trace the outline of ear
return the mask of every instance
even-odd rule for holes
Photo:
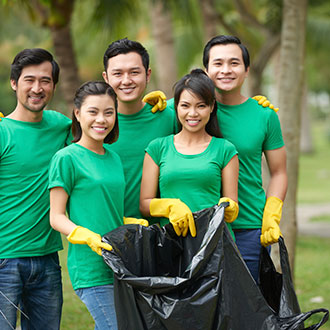
[[[151,69],[149,68],[146,73],[146,79],[147,83],[149,83],[151,75]]]
[[[75,108],[74,109],[74,113],[76,118],[79,123],[80,121],[80,113],[79,109]]]
[[[249,66],[246,70],[245,78],[247,78],[249,73],[250,68]]]
[[[11,87],[15,92],[17,89],[17,84],[15,80],[11,79],[10,81]]]
[[[102,72],[102,76],[105,82],[109,84],[107,73],[104,71]]]

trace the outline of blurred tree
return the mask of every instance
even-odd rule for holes
[[[174,38],[172,19],[170,8],[165,0],[151,0],[149,12],[150,14],[152,35],[155,42],[154,49],[155,47],[156,66],[157,70],[156,74],[158,78],[157,89],[164,91],[168,98],[172,96],[172,86],[178,77],[178,72],[176,58]]]
[[[247,45],[251,54],[251,65],[249,75],[248,95],[262,94],[262,75],[266,66],[274,53],[278,48],[280,43],[281,10],[282,4],[281,0],[246,0],[222,1],[218,3],[213,0],[200,1],[199,1],[203,15],[204,25],[207,31],[206,35],[212,38],[211,34],[216,35],[214,27],[216,22],[227,32],[221,34],[229,34],[237,36]]]
[[[61,70],[60,77],[60,81],[59,85],[63,96],[68,106],[66,111],[62,111],[68,115],[69,109],[71,111],[73,104],[73,96],[77,88],[80,84],[80,80],[73,43],[71,35],[70,24],[74,6],[74,0],[17,0],[15,1],[4,1],[7,6],[20,6],[26,10],[31,18],[31,20],[50,30],[56,57]]]
[[[306,28],[307,6],[307,0],[284,0],[281,40],[279,76],[280,83],[278,92],[279,98],[279,105],[281,109],[281,115],[282,123],[285,123],[282,128],[287,151],[287,164],[289,184],[283,211],[281,226],[282,232],[285,237],[292,269],[294,268],[295,250],[297,230],[296,209],[296,197],[298,173],[299,146],[300,134],[300,125],[304,77],[305,38]]]

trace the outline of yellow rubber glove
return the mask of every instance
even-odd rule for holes
[[[112,246],[108,244],[101,241],[101,236],[98,234],[93,232],[86,228],[79,226],[77,226],[67,237],[68,241],[72,243],[73,244],[86,244],[95,252],[100,255],[102,255],[102,249],[105,249],[110,251],[112,250]]]
[[[259,105],[261,105],[265,108],[266,107],[268,107],[276,112],[280,109],[279,108],[275,108],[273,104],[272,105],[268,99],[264,96],[260,95],[255,95],[257,96],[252,97],[252,99],[257,100]]]
[[[155,198],[151,200],[149,208],[151,216],[160,217],[167,217],[172,225],[177,235],[185,237],[187,234],[189,229],[192,237],[196,237],[196,231],[195,222],[191,211],[188,206],[179,199],[159,199]]]
[[[264,210],[262,224],[262,234],[260,238],[261,243],[264,247],[274,243],[278,242],[279,237],[282,236],[279,225],[280,223],[282,212],[283,201],[276,197],[272,196],[272,197],[267,198]]]
[[[148,227],[149,226],[149,222],[147,220],[143,219],[139,219],[131,217],[123,217],[123,221],[124,225],[133,224],[137,224]]]
[[[143,100],[142,101],[147,103],[151,105],[153,105],[152,112],[153,113],[157,112],[159,109],[159,111],[163,111],[166,107],[167,103],[165,94],[161,91],[153,91],[144,96]]]
[[[224,202],[229,202],[229,205],[225,208],[225,212],[224,217],[225,221],[229,223],[233,222],[237,217],[239,212],[239,207],[237,203],[233,200],[227,197],[221,197],[218,203],[218,205],[219,205]]]
[[[5,117],[4,116],[2,112],[0,112],[0,122],[2,119],[1,118]]]

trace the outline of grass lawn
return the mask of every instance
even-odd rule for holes
[[[329,260],[330,242],[330,238],[308,237],[298,237],[296,250],[295,273],[295,287],[301,309],[304,312],[319,308],[325,308],[330,310],[330,265]],[[320,329],[330,330],[330,320]],[[316,323],[320,318],[319,316],[310,318]],[[310,326],[312,324],[306,321],[306,325]]]
[[[313,139],[315,147],[315,152],[311,154],[301,154],[299,162],[299,169],[298,192],[297,199],[299,204],[310,203],[330,203],[330,143],[326,137],[326,131],[325,122],[316,122],[313,126]]]

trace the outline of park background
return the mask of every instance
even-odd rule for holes
[[[111,42],[124,37],[141,42],[148,50],[151,60],[152,78],[147,90],[161,89],[171,98],[173,83],[193,68],[202,67],[202,52],[204,44],[213,36],[219,34],[232,34],[238,36],[249,49],[251,56],[251,69],[244,93],[248,96],[260,94],[266,95],[280,109],[279,114],[288,155],[289,187],[281,223],[281,228],[289,252],[296,290],[302,311],[323,307],[330,309],[330,151],[330,67],[329,63],[330,37],[330,2],[325,0],[115,0],[2,0],[0,7],[0,111],[8,115],[15,107],[16,99],[9,82],[10,65],[16,53],[25,48],[41,47],[50,50],[55,56],[61,67],[60,79],[54,98],[49,107],[71,117],[73,93],[83,81],[102,79],[104,51]],[[64,299],[62,329],[93,329],[93,321],[85,307],[73,292],[66,268],[67,240],[63,238],[65,249],[60,254],[63,271]],[[322,328],[330,330],[330,323]],[[267,182],[266,170],[264,176]]]

